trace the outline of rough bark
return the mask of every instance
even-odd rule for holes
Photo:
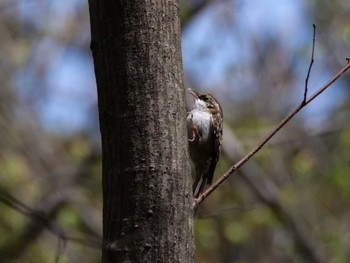
[[[89,0],[92,38],[91,45],[94,61],[98,93],[98,100],[103,159],[103,262],[193,262],[194,249],[191,180],[188,159],[185,120],[185,109],[181,52],[181,42],[178,1],[167,1],[145,0],[135,1],[119,0],[115,1]]]

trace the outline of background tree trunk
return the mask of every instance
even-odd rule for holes
[[[98,100],[103,157],[103,240],[103,262],[180,262],[193,262],[194,247],[191,184],[191,178],[188,162],[186,129],[185,124],[185,109],[181,52],[181,40],[178,1],[107,1],[89,0],[92,37],[91,48],[93,53],[98,90]]]

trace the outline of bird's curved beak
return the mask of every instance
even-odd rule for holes
[[[198,97],[197,91],[196,93],[194,90],[193,90],[189,88],[188,87],[188,91],[196,100]]]

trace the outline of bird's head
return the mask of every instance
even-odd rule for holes
[[[197,108],[199,110],[204,110],[209,112],[213,114],[222,113],[221,107],[217,100],[211,95],[207,93],[200,93],[195,91],[191,89],[188,89],[188,92],[193,96],[195,100],[193,108]]]

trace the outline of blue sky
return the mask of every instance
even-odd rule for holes
[[[191,23],[191,25],[184,31],[182,44],[184,65],[185,70],[197,76],[204,81],[206,85],[210,86],[225,78],[226,71],[227,67],[233,64],[237,64],[248,63],[254,54],[249,54],[245,46],[249,46],[247,34],[251,35],[255,35],[263,38],[275,36],[283,40],[283,44],[292,51],[296,49],[308,37],[307,33],[311,28],[312,22],[306,20],[302,4],[298,1],[288,1],[268,0],[260,1],[256,0],[254,1],[238,1],[238,4],[227,4],[220,2],[207,9]],[[222,20],[222,14],[228,8],[235,10],[236,17],[231,19],[231,23],[226,17]],[[205,49],[211,53],[201,59],[197,59],[203,55]],[[293,21],[293,23],[286,23],[282,21]],[[304,25],[309,25],[309,29]]]
[[[254,54],[249,53],[251,34],[263,40],[276,37],[282,41],[283,45],[290,53],[291,58],[301,48],[310,43],[311,52],[312,27],[305,1],[297,0],[243,0],[239,1],[218,1],[206,9],[195,18],[183,33],[182,49],[185,74],[198,83],[202,89],[209,90],[223,88],[217,93],[223,93],[232,88],[226,85],[227,68],[236,68],[248,66]],[[25,95],[35,87],[45,87],[45,96],[38,104],[38,112],[44,126],[51,130],[68,133],[78,131],[85,126],[89,119],[89,112],[96,102],[96,90],[92,59],[89,51],[81,49],[81,46],[72,44],[68,46],[60,38],[62,33],[64,22],[76,13],[82,13],[86,7],[84,0],[73,0],[67,1],[55,0],[49,1],[45,0],[29,3],[23,0],[18,7],[18,12],[22,19],[24,28],[29,25],[38,28],[45,33],[33,43],[33,54],[27,65],[16,74],[14,82],[20,92]],[[312,104],[305,112],[310,114],[323,114],[333,107],[343,94],[341,89],[332,88],[319,98],[317,103]],[[316,59],[310,82],[310,88],[319,86],[328,80],[332,73],[324,71],[321,66],[322,56],[316,47]],[[33,67],[41,62],[42,58],[45,54],[51,56],[47,65],[45,78],[39,81],[34,79]],[[303,59],[296,61],[296,69],[298,73],[301,93],[309,61],[309,54]],[[76,38],[76,43],[88,42],[89,30],[88,24]],[[251,77],[247,74],[237,75],[237,83],[248,86]],[[300,98],[298,93],[291,102],[291,106]]]
[[[295,95],[290,102],[290,108],[299,103],[302,97],[307,70],[309,66],[311,53],[313,28],[309,7],[304,1],[294,0],[279,1],[275,0],[243,0],[230,3],[218,1],[215,5],[207,9],[190,24],[183,33],[182,49],[185,73],[205,90],[222,89],[221,91],[213,90],[213,93],[228,93],[239,94],[238,100],[242,99],[243,93],[233,87],[227,86],[227,68],[244,68],[250,64],[255,54],[250,53],[250,42],[254,36],[263,42],[266,39],[277,38],[288,51],[291,59],[295,65],[296,77]],[[301,112],[300,116],[307,118],[313,116],[319,118],[327,118],[327,113],[342,101],[344,90],[336,87],[341,85],[341,80],[317,98],[317,103],[312,103]],[[309,84],[310,94],[329,80],[335,72],[328,72],[325,68],[324,54],[317,41],[321,34],[322,28],[317,27],[316,35],[315,62],[312,69]],[[255,78],[245,71],[243,75],[235,74],[235,81],[249,90],[253,91],[251,80]],[[235,17],[224,16],[226,11],[234,10]],[[304,52],[305,56],[300,56],[300,52]]]

